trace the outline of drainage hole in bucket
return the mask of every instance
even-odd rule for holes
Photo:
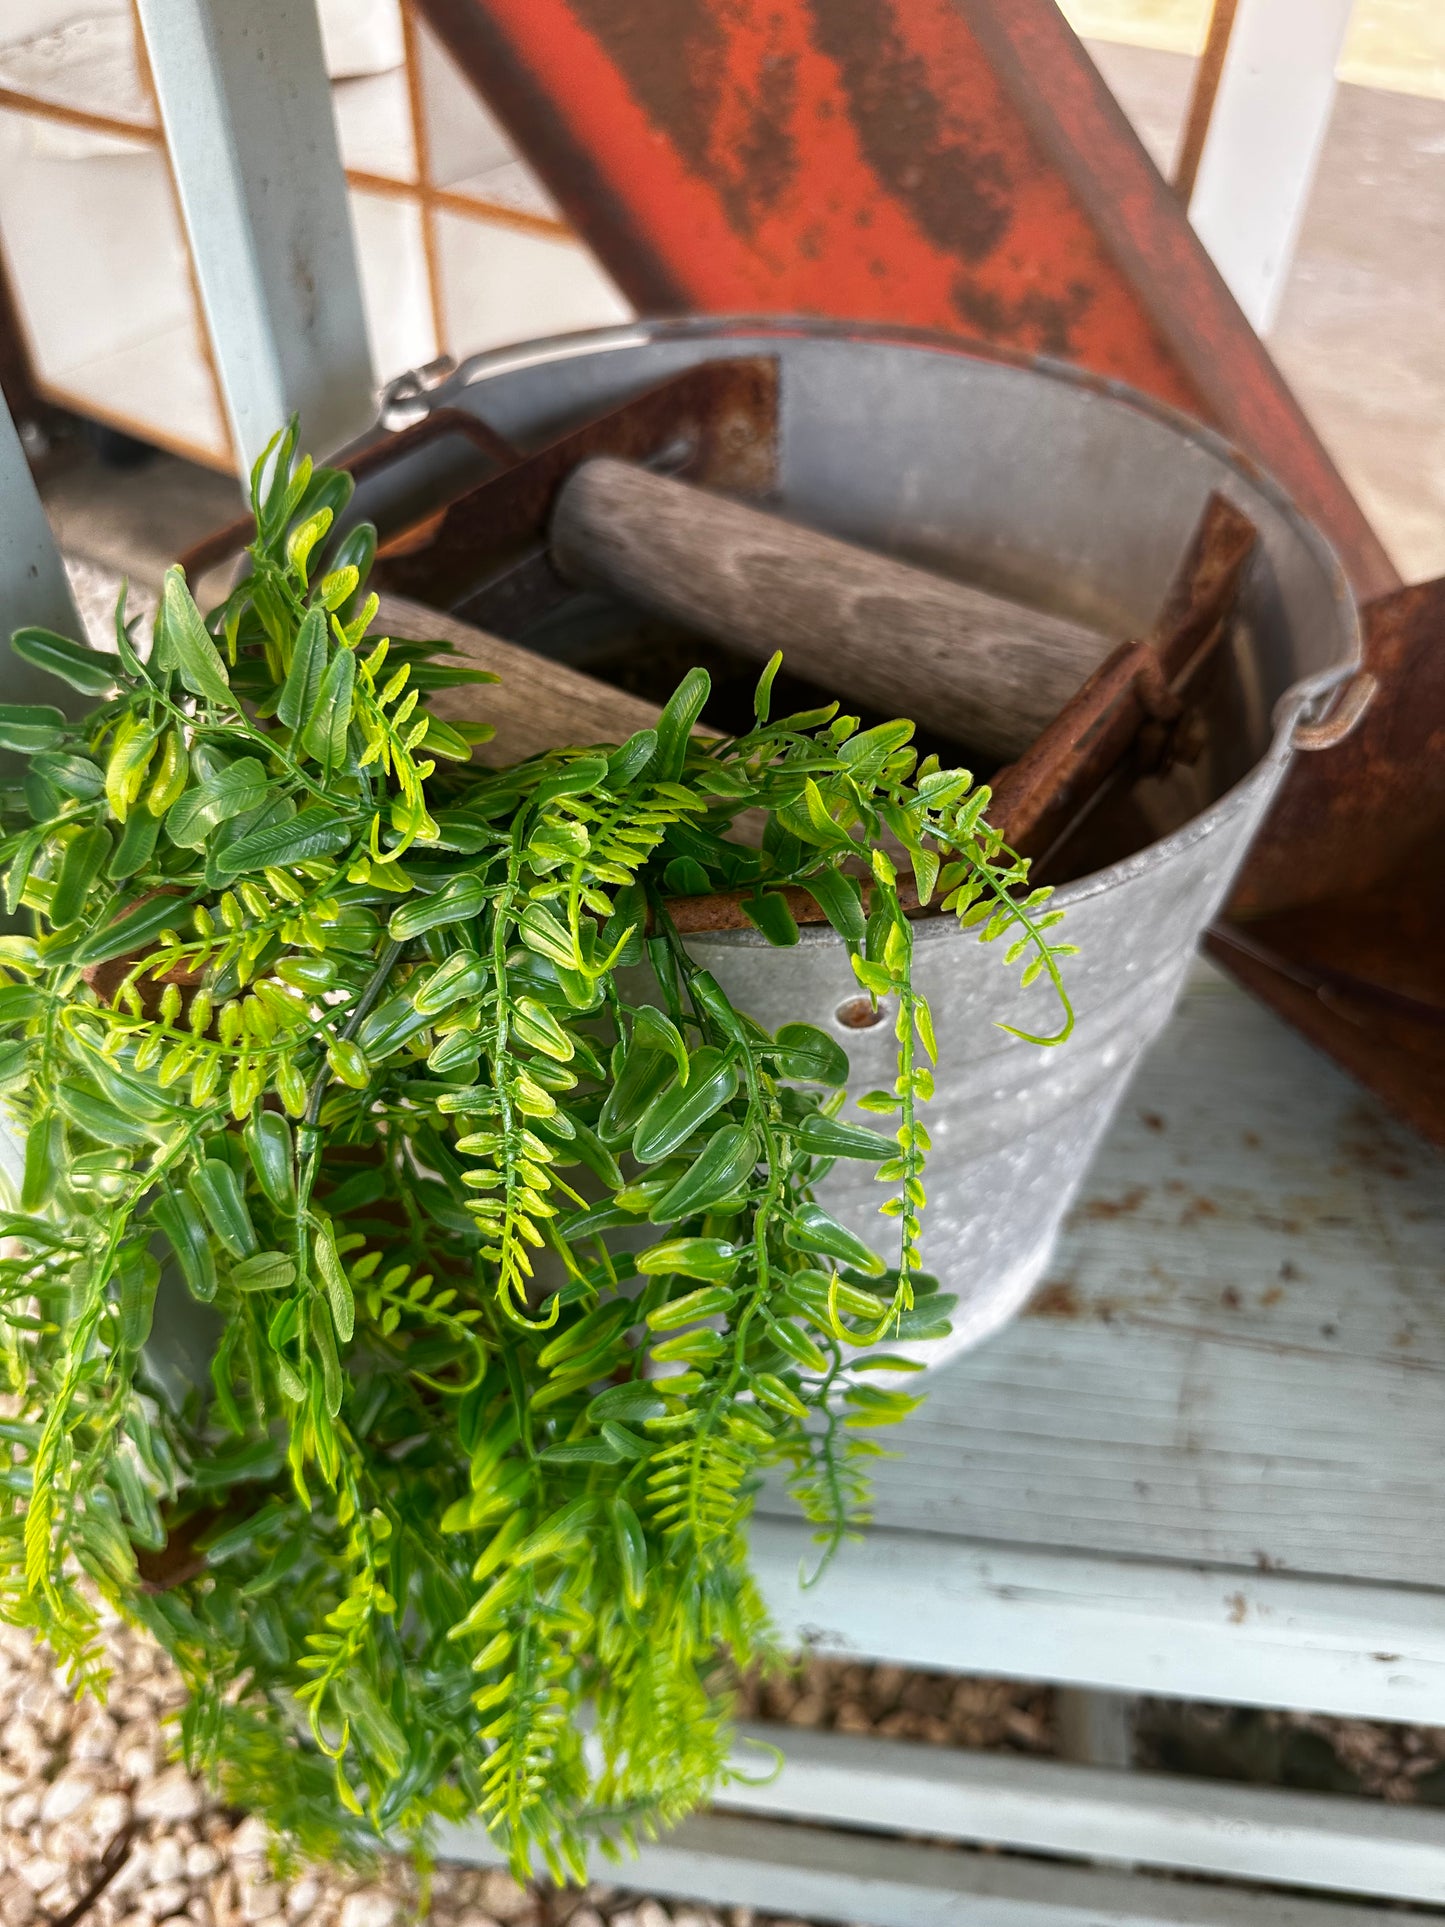
[[[838,1006],[834,1014],[835,1022],[845,1028],[853,1030],[866,1030],[887,1022],[891,1016],[891,1001],[885,1000],[876,1006],[869,997],[860,995],[846,1000]]]

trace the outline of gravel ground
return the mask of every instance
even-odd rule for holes
[[[166,1921],[193,1927],[399,1927],[422,1911],[418,1881],[409,1861],[391,1860],[369,1880],[319,1867],[280,1881],[269,1860],[270,1837],[263,1821],[218,1807],[205,1787],[168,1759],[166,1724],[184,1695],[168,1660],[146,1636],[114,1623],[107,1640],[115,1670],[106,1707],[75,1701],[28,1634],[0,1625],[0,1927],[143,1927]],[[746,1909],[714,1910],[661,1903],[598,1885],[583,1893],[527,1892],[501,1871],[437,1868],[432,1876],[426,1916],[436,1927],[753,1927],[768,1927],[768,1918]]]
[[[1053,1690],[1021,1682],[908,1671],[897,1665],[874,1665],[810,1659],[793,1676],[749,1684],[742,1695],[741,1719],[779,1721],[796,1726],[954,1746],[1043,1754],[1057,1751]]]

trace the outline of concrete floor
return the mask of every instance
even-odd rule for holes
[[[1408,581],[1445,574],[1445,203],[1445,100],[1345,85],[1341,89],[1293,274],[1271,345],[1288,378]],[[140,470],[117,473],[76,457],[49,464],[41,486],[66,552],[131,575],[138,585],[158,579],[166,562],[199,535],[234,517],[239,493],[229,480],[166,455]],[[1170,170],[1195,63],[1186,55],[1093,40],[1090,51],[1161,169]]]

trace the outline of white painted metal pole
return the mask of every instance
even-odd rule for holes
[[[1250,321],[1261,334],[1268,332],[1277,316],[1330,119],[1335,93],[1335,72],[1354,0],[1240,0],[1190,203],[1190,219]]]
[[[63,563],[57,549],[18,435],[4,399],[0,396],[0,700],[56,702],[63,698],[64,686],[16,658],[7,648],[9,635],[20,626],[39,625],[82,640],[84,636]]]
[[[301,416],[302,446],[321,457],[367,427],[374,412],[374,390],[357,265],[314,0],[139,0],[140,16],[237,450],[247,470],[291,411]]]

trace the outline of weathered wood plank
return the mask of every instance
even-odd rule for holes
[[[1149,1056],[1099,1156],[1030,1315],[930,1381],[928,1403],[892,1442],[903,1454],[877,1470],[878,1524],[986,1540],[1445,1587],[1445,1159],[1399,1127],[1336,1068],[1202,964],[1168,1030]]]
[[[895,1831],[1030,1851],[1328,1891],[1425,1902],[1445,1901],[1445,1814],[1430,1809],[1068,1764],[905,1742],[762,1726],[742,1729],[739,1765],[755,1775],[747,1743],[782,1745],[786,1759],[776,1779],[733,1783],[721,1790],[716,1804],[726,1811],[793,1818],[872,1831]]]
[[[799,1581],[816,1560],[805,1526],[760,1516],[750,1530],[753,1567],[770,1610],[788,1640],[821,1651],[929,1669],[1046,1680],[1132,1692],[1308,1709],[1344,1715],[1445,1724],[1445,1610],[1437,1592],[967,1540],[931,1533],[873,1530],[841,1550],[821,1581],[809,1589]]]
[[[428,699],[428,708],[441,717],[493,723],[497,734],[477,752],[480,761],[496,768],[552,748],[595,743],[617,743],[657,721],[658,709],[602,682],[407,599],[384,595],[374,631],[412,640],[442,638],[452,642],[469,666],[499,675],[498,685],[469,685],[437,692]]]
[[[709,1815],[688,1822],[666,1838],[648,1846],[624,1869],[626,1883],[643,1891],[719,1904],[745,1905],[817,1920],[869,1923],[869,1927],[1398,1927],[1398,1911],[1274,1893],[1106,1872],[1086,1867],[885,1840],[774,1821]],[[438,1856],[461,1864],[496,1865],[501,1857],[479,1827],[447,1827],[440,1832]]]
[[[357,263],[316,11],[288,0],[139,0],[138,8],[236,453],[244,475],[291,412],[301,415],[301,445],[321,455],[350,440],[374,419],[375,396]]]

